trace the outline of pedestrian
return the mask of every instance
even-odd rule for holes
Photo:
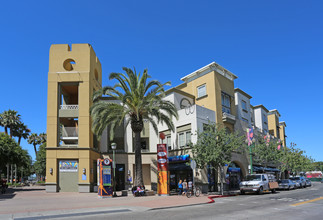
[[[139,194],[142,196],[146,195],[145,194],[145,187],[142,185],[141,184]]]
[[[191,179],[189,179],[188,185],[188,189],[191,190],[192,190],[193,184]]]
[[[178,195],[182,195],[183,191],[183,187],[182,180],[180,179],[178,184],[178,188],[179,192]]]
[[[4,194],[5,194],[7,186],[6,184],[6,180],[4,179],[2,179],[1,184],[1,193]]]
[[[185,178],[182,184],[183,186],[183,195],[186,195],[187,191],[187,189],[188,185],[186,180]]]

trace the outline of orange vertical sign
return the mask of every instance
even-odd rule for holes
[[[169,193],[169,186],[168,182],[169,176],[168,165],[168,161],[167,148],[166,144],[158,144],[157,147],[157,157],[158,177],[158,195],[168,195]]]

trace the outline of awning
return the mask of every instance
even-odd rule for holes
[[[190,159],[190,155],[188,154],[184,154],[186,155],[181,155],[168,157],[168,161],[170,162],[181,161],[188,161]]]
[[[169,171],[185,170],[190,170],[188,171],[192,170],[190,166],[185,163],[169,163],[168,166],[169,167]]]
[[[253,171],[258,171],[273,172],[280,172],[280,170],[276,168],[265,167],[259,166],[253,166]]]

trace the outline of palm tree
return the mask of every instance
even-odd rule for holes
[[[18,137],[18,143],[20,146],[21,138],[26,139],[27,139],[30,133],[30,129],[28,129],[28,128],[24,123],[20,122],[19,122],[13,131],[13,136]]]
[[[17,111],[11,110],[9,109],[8,111],[4,111],[0,116],[0,125],[5,128],[5,133],[8,134],[8,127],[10,130],[10,137],[14,136],[13,135],[13,131],[16,125],[17,126],[19,122],[20,124],[20,116]]]
[[[41,133],[40,132],[39,137],[41,141],[41,145],[42,144],[47,142],[47,134],[45,133]]]
[[[92,118],[92,131],[100,138],[105,128],[109,125],[110,131],[110,139],[113,140],[114,130],[117,126],[121,126],[124,121],[126,126],[130,124],[135,137],[134,145],[135,151],[135,176],[134,185],[143,185],[141,147],[141,132],[143,129],[144,123],[144,119],[150,122],[156,133],[158,134],[157,123],[165,123],[174,132],[174,126],[172,122],[172,116],[178,118],[177,110],[174,104],[169,101],[161,99],[165,96],[164,87],[166,85],[170,85],[170,82],[163,84],[156,80],[146,81],[150,78],[146,68],[142,74],[137,74],[135,70],[134,71],[129,68],[124,67],[123,69],[126,74],[120,73],[111,73],[109,77],[110,80],[116,79],[119,82],[113,87],[107,86],[94,93],[93,98],[94,102],[90,110]],[[108,96],[120,101],[120,104],[99,100],[103,96]]]
[[[34,147],[36,157],[37,155],[37,148],[36,146],[42,143],[41,140],[41,139],[36,133],[32,133],[28,138],[28,143],[33,145]]]

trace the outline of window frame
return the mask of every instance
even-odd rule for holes
[[[203,84],[197,87],[197,98],[201,98],[207,96],[206,83]],[[205,94],[200,95],[199,90],[204,87],[205,88],[204,93]]]
[[[241,104],[242,110],[248,113],[247,104],[247,102],[243,100],[242,101],[241,103],[243,104]],[[245,107],[245,108],[244,109],[244,107]]]
[[[230,95],[223,92],[221,92],[221,99],[222,109],[222,113],[225,113],[223,112],[230,114],[231,114],[231,97]]]
[[[187,131],[182,131],[178,133],[178,146],[179,148],[183,148],[189,146],[192,142],[192,134],[190,130],[185,130]],[[187,134],[191,134],[188,136],[190,136],[190,140],[188,140],[187,136],[189,135]],[[180,139],[180,138],[183,134],[183,140]]]

